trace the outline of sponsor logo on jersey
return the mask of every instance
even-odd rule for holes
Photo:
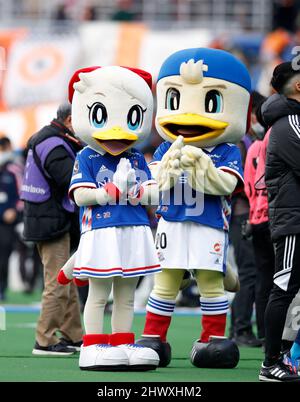
[[[178,182],[182,184],[186,184],[187,182],[187,176],[185,175],[183,175],[179,177]]]
[[[108,170],[108,169],[103,163],[102,166],[101,166],[99,171],[100,173]]]
[[[210,254],[215,255],[219,257],[223,256],[222,255],[222,244],[219,242],[215,242],[213,246],[211,252],[210,250]]]
[[[213,247],[215,252],[220,252],[221,250],[221,245],[218,241],[217,243],[215,243]]]
[[[232,161],[228,163],[228,167],[234,169],[239,170],[238,161],[236,160],[234,161]]]
[[[164,261],[165,259],[164,254],[163,256],[163,252],[159,252],[157,253],[158,257],[159,262],[160,261]]]
[[[88,156],[89,159],[96,158],[100,157],[101,155],[97,153],[96,154],[92,154]]]

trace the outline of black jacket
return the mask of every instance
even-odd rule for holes
[[[24,239],[28,241],[32,241],[36,242],[55,239],[61,236],[65,233],[70,232],[75,243],[79,240],[79,232],[78,213],[72,213],[68,212],[63,208],[62,203],[63,197],[67,194],[72,174],[74,159],[66,149],[62,146],[57,146],[50,151],[45,162],[44,167],[45,172],[49,178],[49,183],[51,190],[51,198],[45,202],[39,203],[35,203],[27,201],[24,202]],[[50,125],[46,126],[30,138],[27,148],[32,150],[43,141],[50,137],[57,136],[61,138],[71,147],[75,154],[81,149],[80,145],[72,140],[71,134],[67,128],[57,121],[53,120]]]
[[[261,109],[263,118],[271,130],[267,153],[265,179],[268,192],[269,212],[271,234],[274,241],[281,236],[300,233],[300,103],[295,100],[277,94],[272,96],[263,104]]]

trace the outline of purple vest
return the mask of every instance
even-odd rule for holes
[[[35,146],[35,150],[29,148],[24,173],[23,182],[21,190],[21,200],[37,203],[42,203],[50,199],[51,195],[51,188],[49,182],[51,178],[44,169],[45,162],[50,152],[55,148],[59,146],[63,146],[74,160],[75,158],[75,154],[71,147],[62,139],[57,136],[53,136],[46,139]],[[62,204],[63,208],[69,212],[75,212],[75,204],[69,199],[68,195],[63,196]]]

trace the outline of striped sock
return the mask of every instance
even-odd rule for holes
[[[211,298],[200,297],[200,301],[201,309],[203,315],[212,315],[225,314],[228,312],[229,306],[228,299],[226,295],[222,296]]]
[[[146,309],[149,312],[160,315],[165,316],[172,316],[175,306],[175,300],[165,300],[156,296],[151,293],[149,297],[148,302]]]

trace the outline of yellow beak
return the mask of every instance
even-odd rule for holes
[[[185,114],[171,115],[158,118],[158,122],[162,129],[170,138],[175,140],[179,135],[183,135],[185,143],[195,142],[201,140],[205,140],[215,138],[222,134],[229,123],[209,118],[197,114],[187,113],[183,113]]]
[[[124,130],[120,126],[115,126],[105,131],[96,131],[92,133],[92,137],[98,141],[100,146],[106,151],[111,154],[115,156],[120,154],[132,146],[133,142],[139,139],[136,134],[131,133]]]
[[[130,133],[124,130],[120,127],[119,126],[115,126],[108,130],[104,131],[97,131],[92,134],[92,137],[96,139],[103,140],[130,140],[134,141],[138,139],[138,137],[136,134]]]

